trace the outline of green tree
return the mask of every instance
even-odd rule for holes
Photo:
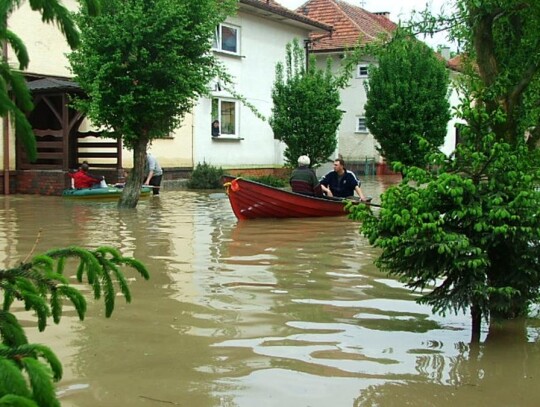
[[[133,167],[119,202],[120,207],[136,207],[140,194],[140,187],[145,165],[147,147],[153,140],[166,137],[177,127],[185,114],[191,110],[198,97],[207,93],[207,83],[222,72],[211,50],[212,42],[216,27],[229,14],[233,12],[236,2],[231,0],[110,0],[105,3],[100,16],[92,18],[82,12],[77,19],[81,27],[81,46],[70,55],[70,62],[77,81],[90,97],[79,101],[78,105],[94,123],[111,131],[114,137],[121,138],[125,146],[133,151]]]
[[[425,166],[425,153],[437,148],[443,144],[445,138],[450,117],[448,97],[449,89],[449,80],[447,71],[443,62],[437,59],[434,52],[426,45],[401,31],[397,31],[392,40],[379,48],[376,54],[378,64],[370,67],[369,81],[365,82],[367,97],[365,108],[366,124],[380,146],[378,149],[388,162],[398,161],[407,165]],[[426,139],[427,143],[421,142]]]
[[[23,262],[15,268],[0,270],[0,287],[3,306],[0,312],[0,406],[21,406],[44,407],[60,405],[55,393],[53,382],[61,379],[62,375],[61,363],[51,349],[43,345],[29,343],[23,328],[10,308],[19,301],[24,304],[25,309],[35,311],[39,330],[43,332],[51,316],[54,323],[60,323],[63,307],[66,300],[74,306],[80,319],[83,320],[87,309],[86,301],[79,290],[71,286],[64,270],[66,266],[79,264],[76,268],[76,279],[80,284],[85,280],[92,287],[95,300],[103,297],[105,305],[105,314],[108,318],[113,313],[115,302],[115,282],[127,301],[132,301],[128,284],[121,270],[123,266],[131,267],[146,279],[150,277],[145,266],[134,258],[123,257],[117,250],[109,247],[101,247],[93,251],[75,247],[54,249]]]
[[[33,107],[32,99],[23,76],[20,71],[24,71],[28,67],[29,61],[29,56],[24,43],[8,26],[8,17],[23,4],[25,0],[3,0],[0,5],[0,40],[2,44],[10,45],[14,52],[18,62],[17,69],[13,69],[9,64],[2,48],[0,52],[2,59],[0,63],[0,117],[10,118],[15,128],[16,136],[23,144],[30,160],[35,161],[37,155],[35,137],[31,126],[25,115],[32,111]],[[55,23],[63,33],[70,47],[75,48],[79,42],[79,33],[69,11],[57,0],[45,0],[41,1],[29,1],[30,9],[41,13],[43,21],[47,23]],[[78,0],[88,11],[90,15],[98,15],[100,8],[100,0]]]
[[[333,76],[330,60],[325,70],[317,68],[313,57],[306,71],[304,52],[296,39],[287,45],[287,52],[285,68],[280,61],[276,66],[276,77],[272,93],[273,104],[272,115],[269,121],[274,133],[274,137],[287,145],[284,154],[286,163],[291,166],[295,166],[300,155],[308,155],[311,160],[311,166],[316,166],[321,163],[326,162],[337,147],[337,130],[341,120],[342,112],[339,108],[340,104],[339,90],[341,81]]]
[[[478,341],[482,319],[508,319],[526,316],[530,305],[540,301],[540,151],[530,148],[535,143],[538,126],[540,96],[538,92],[540,33],[537,23],[540,13],[539,3],[458,0],[457,11],[452,17],[429,17],[420,28],[431,30],[438,24],[452,24],[454,38],[459,39],[464,48],[462,77],[459,82],[462,103],[457,112],[463,123],[460,127],[461,141],[452,157],[433,154],[427,161],[438,168],[438,173],[431,173],[423,169],[400,166],[406,176],[401,184],[386,191],[382,196],[382,209],[376,214],[365,208],[354,209],[352,217],[363,221],[362,230],[373,245],[381,248],[382,252],[377,262],[383,270],[397,276],[413,289],[426,289],[419,301],[432,305],[438,313],[471,309],[473,341]]]
[[[540,3],[517,0],[510,0],[503,2],[496,0],[484,0],[480,2],[472,0],[454,0],[454,13],[450,16],[432,16],[427,11],[421,12],[422,21],[414,26],[415,30],[430,33],[449,29],[449,38],[460,44],[464,86],[470,91],[470,96],[478,103],[483,103],[488,114],[498,119],[492,123],[492,128],[498,139],[505,140],[513,145],[522,140],[525,132],[529,148],[536,147],[540,138],[540,61],[538,50],[540,45],[538,22],[540,18]]]

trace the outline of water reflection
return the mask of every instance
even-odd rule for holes
[[[45,333],[36,333],[29,315],[20,313],[33,341],[48,343],[63,359],[67,375],[59,385],[63,406],[144,406],[165,404],[199,406],[416,406],[485,405],[531,406],[539,404],[540,392],[533,384],[538,376],[540,357],[538,350],[539,326],[537,319],[513,327],[510,335],[501,335],[502,330],[483,333],[481,346],[470,348],[469,316],[433,316],[429,309],[414,302],[415,297],[398,282],[378,272],[372,263],[378,253],[367,245],[354,222],[344,218],[272,220],[236,222],[224,194],[165,190],[161,196],[141,202],[136,211],[117,211],[115,204],[82,203],[47,197],[0,197],[0,259],[5,267],[20,261],[30,253],[41,228],[37,251],[76,243],[86,247],[111,245],[148,263],[152,276],[149,283],[132,279],[133,303],[126,306],[120,299],[112,320],[104,319],[101,306],[92,305],[87,319],[82,324],[68,311],[61,325],[48,328]],[[365,192],[374,196],[386,186],[381,180],[373,179],[363,183]]]

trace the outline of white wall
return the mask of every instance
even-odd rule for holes
[[[70,49],[63,35],[55,24],[44,24],[41,20],[41,14],[31,10],[27,2],[23,2],[23,5],[18,9],[9,17],[8,24],[9,28],[22,39],[26,46],[29,54],[30,62],[26,72],[55,76],[69,76],[68,62],[66,55]],[[76,10],[78,3],[74,0],[65,0],[62,2],[69,10]],[[13,67],[18,67],[15,63],[16,59],[11,48],[8,52],[8,58]]]
[[[297,37],[302,41],[308,36],[306,31],[240,11],[238,15],[228,18],[226,22],[241,27],[241,56],[234,56],[218,53],[219,59],[224,63],[235,82],[235,89],[267,119],[270,117],[272,105],[271,92],[275,76],[275,66],[277,62],[285,62],[286,44]],[[262,122],[248,107],[239,104],[240,117],[239,135],[242,140],[226,140],[223,136],[213,140],[210,133],[211,117],[211,99],[202,98],[194,111],[194,158],[195,164],[205,161],[210,164],[226,168],[275,167],[283,164],[283,155],[284,145],[273,138],[273,133],[267,120]],[[225,91],[214,91],[212,96],[228,96]]]
[[[365,115],[364,105],[367,101],[367,97],[364,85],[365,78],[358,78],[356,72],[354,72],[350,80],[347,87],[340,92],[341,100],[341,108],[344,112],[341,123],[338,130],[339,138],[337,154],[342,154],[346,161],[363,161],[366,157],[375,158],[378,163],[383,159],[376,149],[376,141],[371,133],[356,132],[356,117]],[[454,109],[459,105],[459,95],[455,87],[452,86],[449,98],[452,117],[447,126],[447,135],[443,144],[440,149],[444,154],[449,155],[454,151],[456,144],[456,132],[455,125],[460,121],[454,117]],[[331,56],[333,63],[334,71],[338,72],[341,62],[340,58],[335,54]],[[328,55],[318,55],[317,60],[318,66],[324,69]],[[374,64],[374,59],[365,58],[358,64]],[[451,82],[455,80],[457,72],[450,72]]]
[[[462,122],[462,120],[456,118],[454,114],[455,114],[455,108],[460,104],[459,95],[456,86],[452,86],[450,95],[449,99],[452,117],[448,124],[447,129],[447,134],[443,146],[439,149],[448,156],[455,150],[456,144],[456,129],[455,127],[456,123]],[[455,72],[451,71],[450,76],[451,86],[459,74]]]
[[[368,132],[356,132],[356,123],[357,117],[365,115],[364,107],[367,100],[364,84],[365,78],[358,78],[355,70],[352,74],[347,87],[340,91],[341,102],[340,109],[344,110],[341,123],[338,129],[338,133],[339,137],[337,154],[341,154],[346,161],[363,161],[367,157],[379,160],[380,156],[375,147],[376,142],[372,135]],[[336,54],[329,55],[317,55],[317,63],[319,68],[325,69],[327,60],[330,56],[332,60],[334,73],[338,74],[341,68],[341,58]],[[372,59],[365,59],[359,64],[372,64]]]

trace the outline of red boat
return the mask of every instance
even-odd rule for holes
[[[343,216],[348,214],[343,200],[335,198],[322,198],[304,195],[272,187],[252,181],[224,175],[224,185],[234,213],[239,220],[262,218],[290,218],[313,217]]]

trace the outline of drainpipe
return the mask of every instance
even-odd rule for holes
[[[4,186],[3,184],[4,195],[10,195],[10,178],[9,163],[10,159],[9,152],[9,112],[3,119],[3,158],[4,156],[3,164]],[[8,49],[6,40],[2,45],[2,55],[3,59],[7,64],[7,55]]]
[[[310,56],[309,51],[310,45],[312,41],[311,39],[304,39],[305,58],[305,61],[306,75],[309,70],[309,60]]]

